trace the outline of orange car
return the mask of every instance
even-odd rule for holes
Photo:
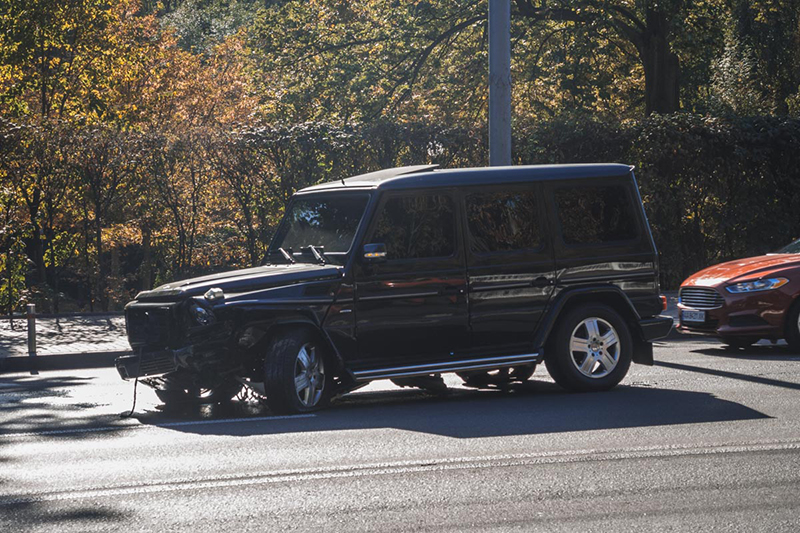
[[[800,350],[800,239],[775,253],[727,262],[707,268],[691,276],[681,284],[679,296],[679,331],[686,333],[703,334],[719,337],[724,343],[736,348],[746,347],[763,338],[774,340],[784,338],[794,350]]]

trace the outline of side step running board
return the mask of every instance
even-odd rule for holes
[[[356,381],[367,381],[371,380],[401,377],[411,377],[431,374],[471,370],[483,370],[507,367],[523,364],[537,363],[539,357],[537,353],[519,355],[456,361],[448,361],[439,363],[357,371],[353,372]]]

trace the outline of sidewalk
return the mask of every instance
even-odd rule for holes
[[[117,314],[103,315],[71,316],[56,318],[36,318],[37,357],[36,362],[38,369],[84,368],[113,365],[114,358],[131,350],[126,337],[124,316]],[[15,318],[13,331],[7,318],[0,321],[0,364],[8,371],[22,371],[31,369],[31,360],[28,356],[27,337],[27,320]]]

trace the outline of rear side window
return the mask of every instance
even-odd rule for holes
[[[532,190],[519,192],[496,192],[474,193],[466,195],[466,209],[471,246],[471,250],[475,253],[505,252],[538,248],[541,241],[541,234],[538,222],[536,198]]]
[[[371,242],[386,244],[388,260],[446,257],[453,255],[455,248],[454,206],[452,198],[446,195],[422,195],[420,196],[390,198],[384,205],[379,215]]]
[[[637,237],[638,231],[630,196],[626,187],[622,185],[610,186],[581,186],[559,187],[555,193],[555,198],[564,241],[569,245],[595,244],[631,240]]]

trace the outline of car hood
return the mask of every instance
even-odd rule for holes
[[[698,272],[686,279],[680,286],[705,286],[710,287],[746,279],[755,279],[769,276],[777,272],[792,268],[800,268],[800,254],[770,254],[731,261],[712,266]]]
[[[172,300],[188,297],[202,295],[211,288],[220,288],[226,293],[241,293],[294,284],[309,281],[339,278],[344,269],[340,266],[299,263],[288,265],[270,265],[231,271],[178,281],[166,284],[149,291],[140,292],[136,300]]]

